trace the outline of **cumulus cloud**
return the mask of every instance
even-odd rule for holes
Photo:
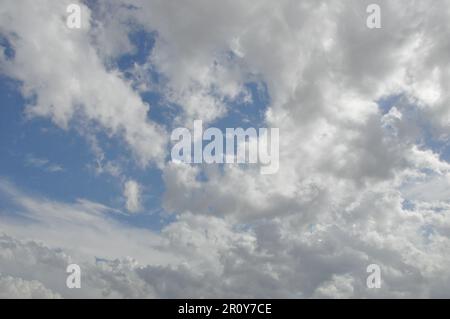
[[[49,299],[60,298],[59,295],[54,293],[48,289],[44,287],[42,283],[34,280],[30,281],[26,281],[20,278],[15,278],[8,276],[4,277],[0,277],[0,297],[4,299],[6,298],[15,299]]]
[[[163,229],[160,235],[115,223],[102,213],[102,206],[94,203],[74,204],[59,203],[18,193],[15,197],[22,217],[28,219],[26,231],[15,217],[2,220],[2,230],[21,239],[3,235],[1,242],[0,267],[4,276],[39,282],[48,290],[63,297],[241,297],[333,297],[436,297],[448,295],[449,274],[446,266],[450,258],[446,253],[449,233],[448,208],[437,215],[432,206],[420,205],[414,212],[402,210],[400,194],[396,193],[387,194],[380,189],[377,193],[369,192],[346,208],[345,212],[326,215],[312,227],[305,227],[300,216],[262,220],[252,226],[235,224],[222,218],[185,213]],[[79,264],[82,270],[82,289],[69,290],[65,287],[66,267],[73,262]],[[374,262],[381,265],[383,284],[381,289],[371,290],[366,287],[366,266]],[[429,232],[425,238],[422,233],[426,224]],[[370,218],[365,218],[368,210],[372,213]],[[56,212],[65,214],[58,218]]]
[[[66,129],[79,118],[83,119],[81,127],[75,126],[83,133],[93,126],[105,130],[109,136],[121,137],[135,155],[136,160],[145,167],[151,160],[161,164],[164,149],[165,137],[161,128],[147,119],[149,107],[132,88],[117,70],[107,68],[106,61],[98,54],[91,35],[91,10],[85,5],[79,3],[82,9],[81,29],[71,29],[66,26],[66,7],[74,1],[60,1],[56,5],[48,1],[26,1],[19,4],[13,1],[6,1],[0,10],[0,31],[9,41],[14,51],[14,58],[10,59],[2,56],[0,67],[3,73],[21,82],[21,92],[29,101],[26,111],[31,116],[41,116],[50,118],[56,125]]]
[[[125,297],[314,297],[340,298],[357,297],[449,297],[450,293],[449,245],[450,241],[449,164],[429,140],[446,142],[450,133],[447,85],[450,74],[448,55],[450,4],[445,1],[378,1],[382,9],[382,29],[366,28],[366,7],[372,1],[262,1],[255,3],[236,1],[189,1],[175,4],[164,1],[117,0],[93,7],[84,6],[83,30],[75,31],[64,28],[65,2],[30,1],[26,7],[7,0],[0,10],[0,32],[9,39],[16,55],[12,58],[1,56],[0,71],[21,82],[21,91],[28,99],[27,114],[49,117],[61,128],[79,125],[79,130],[95,128],[124,140],[140,164],[158,163],[165,186],[163,208],[176,217],[158,233],[123,225],[113,217],[121,213],[101,204],[82,200],[69,204],[26,194],[8,182],[0,183],[0,191],[18,207],[16,216],[2,219],[3,245],[0,262],[4,291],[22,291],[23,296],[43,295]],[[126,36],[135,25],[157,34],[155,46],[145,63],[133,66],[132,74],[146,74],[155,68],[164,80],[158,92],[168,104],[176,103],[182,111],[169,124],[190,124],[194,118],[210,123],[223,117],[246,92],[245,83],[256,82],[265,87],[270,98],[264,116],[265,126],[280,128],[280,168],[276,175],[261,175],[256,167],[188,165],[164,162],[166,133],[147,118],[149,107],[138,94],[149,87],[147,78],[126,80],[119,70],[108,67],[111,60],[134,49]],[[64,280],[48,276],[54,271],[64,277],[64,265],[74,258],[81,258],[87,288],[75,292],[64,290]],[[141,185],[129,178],[122,189],[128,212],[141,210]],[[368,290],[366,266],[374,263],[382,268],[382,288]],[[100,168],[108,169],[106,155],[99,150]],[[39,259],[36,251],[44,252],[48,259]]]

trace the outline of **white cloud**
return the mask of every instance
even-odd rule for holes
[[[114,215],[122,213],[104,205],[86,200],[80,199],[73,203],[64,203],[37,196],[31,196],[19,190],[11,183],[1,180],[0,185],[0,193],[8,199],[14,208],[10,210],[2,209],[2,221],[0,222],[2,231],[9,235],[19,239],[31,239],[43,242],[52,247],[62,247],[69,253],[84,259],[91,259],[97,256],[112,259],[129,256],[142,256],[138,259],[142,262],[153,262],[159,264],[165,264],[177,260],[176,256],[158,252],[157,247],[163,244],[164,240],[150,230],[136,228],[124,226],[114,219]]]
[[[54,173],[64,171],[64,169],[61,165],[54,163],[52,163],[47,159],[35,157],[34,155],[30,154],[28,154],[25,159],[25,165],[28,166],[39,168],[49,172]]]
[[[132,180],[128,180],[124,185],[124,187],[123,194],[126,199],[126,209],[131,212],[136,212],[140,210],[141,208],[141,187],[136,181]]]
[[[30,281],[26,281],[20,278],[15,278],[8,276],[4,277],[0,276],[0,298],[5,299],[47,299],[60,298],[59,295],[54,293],[48,289],[44,287],[42,283],[34,280]]]
[[[0,69],[4,74],[21,81],[21,91],[30,101],[27,107],[27,113],[31,116],[41,116],[51,118],[55,124],[65,129],[73,125],[84,133],[94,127],[100,127],[110,136],[121,137],[131,150],[140,164],[146,166],[151,160],[161,165],[166,137],[161,128],[147,119],[149,107],[132,88],[117,70],[107,70],[106,62],[99,55],[91,37],[91,10],[81,3],[82,13],[82,29],[69,29],[65,23],[66,8],[72,1],[67,0],[54,4],[50,1],[26,1],[19,3],[12,1],[5,1],[0,10],[0,31],[7,37],[15,51],[14,59],[1,58]],[[75,123],[80,117],[83,124],[80,128]]]

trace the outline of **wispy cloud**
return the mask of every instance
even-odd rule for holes
[[[50,162],[50,160],[43,158],[36,157],[32,154],[27,154],[25,158],[24,162],[26,166],[31,167],[38,168],[48,172],[55,173],[65,171],[65,170],[62,165]]]

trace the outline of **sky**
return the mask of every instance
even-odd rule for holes
[[[450,96],[447,89],[450,82],[450,2],[442,0],[360,1],[239,1],[87,0],[2,0],[0,16],[0,298],[310,298],[450,298]],[[194,120],[202,120],[205,128],[279,128],[279,170],[274,174],[262,175],[257,165],[172,163],[170,134],[177,126],[192,129]],[[75,263],[81,267],[81,289],[66,287],[66,266]],[[381,28],[368,28],[366,7],[373,2],[380,6]],[[69,4],[80,5],[81,28],[69,28],[67,22]],[[374,264],[380,267],[381,287],[367,287],[367,267]]]

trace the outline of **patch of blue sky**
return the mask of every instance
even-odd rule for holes
[[[245,130],[249,128],[255,128],[259,135],[259,128],[268,128],[265,118],[265,114],[270,104],[270,97],[268,93],[267,87],[264,83],[254,82],[250,82],[245,84],[246,89],[250,95],[251,99],[247,100],[238,98],[238,99],[231,101],[225,101],[227,107],[227,111],[226,115],[203,127],[204,131],[209,127],[218,128],[223,134],[223,144],[225,149],[226,140],[225,134],[227,128],[242,128]],[[209,180],[208,169],[210,165],[216,165],[222,173],[223,172],[224,166],[229,164],[193,164],[195,165],[199,165],[201,169],[196,177],[196,180],[205,182]],[[202,150],[210,141],[203,141]],[[255,165],[253,164],[239,164],[243,168],[249,165]],[[234,151],[236,155],[237,150],[237,146],[235,143]]]
[[[9,39],[5,36],[1,34],[0,35],[0,47],[2,48],[4,56],[7,60],[9,59],[13,59],[15,55],[15,52],[9,41]]]
[[[162,126],[167,130],[172,130],[175,118],[181,114],[181,107],[164,99],[159,90],[167,80],[151,63],[150,58],[157,36],[157,32],[150,32],[137,28],[129,34],[129,39],[134,48],[132,52],[119,57],[116,62],[117,68],[121,71],[125,78],[134,83],[139,83],[143,81],[150,84],[149,88],[140,92],[141,99],[149,104],[150,108],[148,116],[150,120],[155,122]],[[135,64],[145,69],[144,79],[137,80],[134,70]],[[136,91],[141,90],[137,87],[135,87]]]
[[[415,143],[424,149],[429,149],[439,155],[440,159],[449,162],[450,160],[450,141],[446,138],[442,138],[427,118],[423,116],[423,111],[419,110],[418,106],[410,101],[402,94],[397,94],[381,98],[377,103],[382,114],[386,114],[395,106],[399,107],[402,113],[403,118],[410,122],[415,124],[420,131],[420,132]]]
[[[136,29],[128,35],[129,40],[135,49],[130,53],[124,55],[118,58],[117,63],[119,69],[125,72],[126,77],[132,75],[126,72],[130,69],[136,64],[143,65],[148,61],[154,47],[156,39],[157,33],[155,32],[148,32],[142,29]],[[150,73],[150,74],[156,82],[158,80],[159,76],[157,72]]]
[[[268,89],[266,83],[257,79],[256,75],[248,74],[250,79],[254,78],[256,80],[250,80],[244,84],[244,93],[232,100],[227,98],[223,101],[227,108],[227,112],[225,116],[218,119],[210,124],[211,127],[216,127],[220,129],[231,128],[236,128],[240,127],[246,129],[251,127],[256,128],[266,127],[265,114],[271,101]],[[224,59],[224,63],[231,65],[235,64],[239,65],[239,57],[232,51],[225,51],[222,57],[218,57]],[[250,99],[247,99],[246,93],[249,95]],[[219,61],[215,61],[216,65],[220,63]]]
[[[182,112],[182,108],[178,105],[170,102],[165,99],[161,94],[156,91],[148,91],[146,92],[142,92],[140,95],[143,101],[144,101],[150,105],[150,109],[148,114],[148,118],[152,121],[160,125],[167,131],[171,131],[175,128],[176,124],[175,120]]]
[[[408,199],[404,199],[401,204],[404,211],[409,211],[414,212],[416,206],[413,201],[412,201]]]
[[[92,162],[92,156],[90,149],[85,140],[80,138],[78,134],[72,130],[66,131],[58,128],[48,120],[40,118],[25,119],[24,113],[26,102],[17,90],[18,83],[4,77],[0,77],[0,138],[0,175],[9,179],[20,187],[42,194],[56,200],[73,201],[79,198],[85,198],[91,200],[95,200],[106,203],[111,201],[111,194],[114,188],[91,174],[86,166]],[[59,165],[64,169],[52,172],[43,167],[30,165],[26,160],[30,157],[47,161],[55,165]]]
[[[257,82],[249,82],[244,85],[251,98],[248,102],[244,96],[233,101],[224,100],[224,101],[227,106],[227,114],[223,117],[211,123],[210,127],[216,127],[224,131],[227,128],[236,128],[240,127],[246,129],[252,127],[258,129],[258,128],[267,127],[265,120],[265,114],[270,103],[270,97],[265,83]]]
[[[404,95],[400,94],[394,94],[396,95],[392,95],[383,97],[377,101],[376,102],[380,110],[383,115],[387,114],[391,109],[391,108],[395,106],[400,102]]]

